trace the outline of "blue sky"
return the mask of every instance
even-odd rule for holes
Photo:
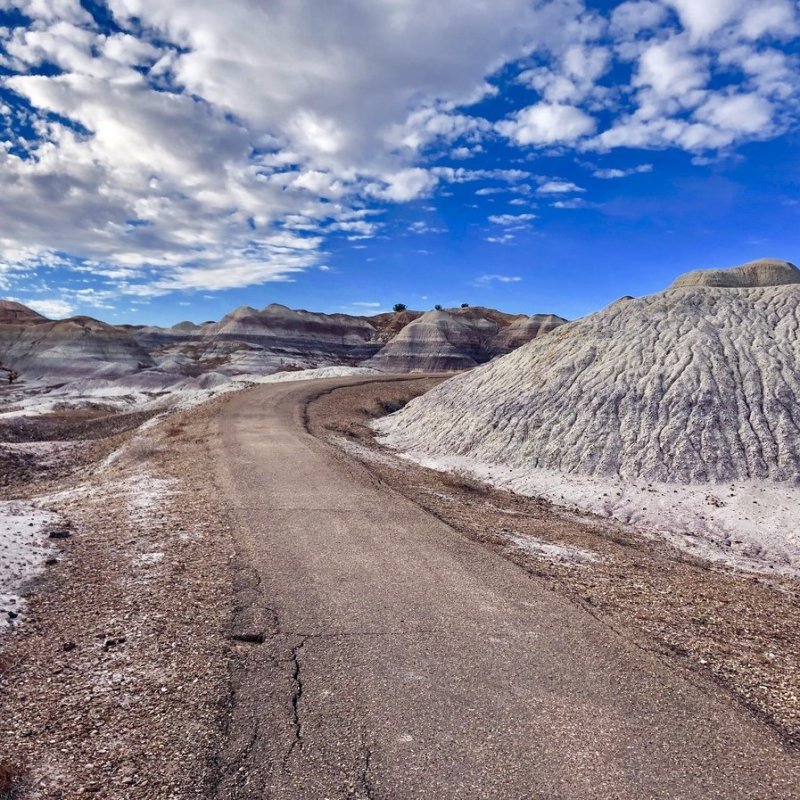
[[[796,260],[800,216],[798,138],[800,5],[793,0],[636,0],[617,4],[573,0],[343,0],[340,4],[311,0],[180,0],[0,0],[0,291],[54,317],[82,313],[117,322],[168,324],[218,318],[236,305],[278,303],[317,310],[372,314],[400,301],[420,309],[469,302],[525,313],[554,312],[574,319],[617,298],[659,290],[688,268],[728,266],[765,255]]]

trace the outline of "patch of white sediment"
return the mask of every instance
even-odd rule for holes
[[[364,367],[338,366],[329,366],[295,371],[284,371],[262,376],[239,376],[234,380],[250,383],[267,383],[300,381],[365,375],[365,376],[381,374],[378,370]]]
[[[544,499],[563,509],[597,516],[641,534],[664,539],[688,553],[726,566],[771,574],[800,576],[800,487],[766,481],[739,481],[693,485],[597,477],[479,462],[465,457],[455,456],[434,458],[420,452],[409,452],[405,457],[426,467],[442,471],[465,471],[494,486],[528,496]]]
[[[31,582],[44,568],[46,559],[53,554],[54,549],[48,533],[59,521],[56,515],[39,509],[27,503],[15,501],[0,502],[0,630],[16,623],[24,607],[24,596]]]

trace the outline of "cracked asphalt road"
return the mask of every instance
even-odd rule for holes
[[[471,541],[377,481],[362,466],[308,434],[303,423],[305,404],[322,390],[362,379],[265,385],[231,397],[220,409],[218,447],[219,481],[238,517],[236,660],[230,728],[220,759],[219,798],[438,798],[498,798],[582,800],[676,798],[787,800],[800,796],[800,765],[796,754],[785,751],[773,733],[719,689],[644,651],[500,556]]]

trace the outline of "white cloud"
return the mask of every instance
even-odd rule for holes
[[[772,119],[772,107],[766,99],[754,93],[725,96],[715,95],[695,111],[695,118],[707,122],[716,128],[734,133],[757,134],[768,133]]]
[[[642,31],[654,29],[661,24],[666,16],[666,10],[662,4],[653,0],[633,0],[622,3],[613,10],[611,17],[611,29],[614,34],[623,38],[634,37]]]
[[[797,7],[789,0],[701,0],[665,0],[666,4],[675,10],[685,28],[694,40],[707,40],[727,26],[733,26],[738,34],[753,39],[769,34],[781,37],[792,35],[797,32]]]
[[[423,234],[438,234],[447,232],[447,228],[433,226],[424,221],[417,221],[410,224],[408,229],[410,233],[422,235]]]
[[[617,168],[600,168],[594,169],[592,173],[594,177],[601,179],[616,179],[626,177],[637,174],[649,173],[653,171],[653,164],[642,164],[635,167],[623,169]]]
[[[126,292],[143,296],[206,283],[211,288],[282,279],[319,262],[324,233],[343,229],[348,211],[366,201],[406,202],[431,192],[440,178],[418,162],[422,150],[438,142],[478,152],[478,138],[492,126],[458,108],[497,92],[485,79],[495,68],[551,38],[548,29],[570,19],[580,0],[557,0],[540,9],[523,0],[466,5],[458,1],[395,0],[389,8],[361,0],[342,6],[322,6],[313,0],[275,0],[269,7],[249,1],[165,3],[160,0],[110,0],[109,7],[122,31],[104,34],[77,0],[2,0],[2,7],[20,9],[33,23],[0,30],[0,59],[14,74],[4,84],[32,106],[6,115],[23,114],[37,135],[27,141],[10,131],[14,147],[0,147],[0,213],[4,221],[0,255],[7,281],[13,266],[35,270],[52,252],[69,253],[77,268],[91,270]],[[288,230],[316,234],[280,247],[273,239],[285,224]],[[61,74],[38,74],[43,63],[57,65]],[[36,255],[14,263],[13,253],[32,250]]]
[[[536,215],[531,213],[515,214],[490,215],[489,221],[495,225],[518,227],[536,218]]]
[[[434,142],[452,142],[466,136],[473,140],[479,138],[481,134],[491,130],[491,124],[483,118],[445,111],[432,107],[426,107],[413,112],[402,125],[395,126],[387,137],[388,142],[415,152]],[[469,153],[471,148],[462,148]]]
[[[676,11],[683,25],[694,38],[704,38],[715,32],[721,27],[736,18],[743,6],[749,0],[703,0],[699,2],[695,0],[665,0],[666,4]]]
[[[541,67],[524,71],[518,79],[521,83],[529,85],[541,94],[548,103],[557,104],[574,104],[582,101],[589,97],[599,97],[605,94],[606,90],[598,85],[598,80],[607,70],[611,61],[611,51],[606,47],[581,43],[569,46],[562,55],[560,62],[555,64],[553,68]]]
[[[677,147],[698,154],[777,134],[796,119],[799,84],[795,55],[779,47],[798,32],[797,4],[788,0],[631,0],[604,14],[587,10],[584,0],[496,0],[492,2],[401,0],[321,4],[315,0],[165,2],[161,0],[109,0],[118,30],[102,31],[78,0],[0,0],[0,9],[18,8],[29,20],[22,26],[0,28],[0,59],[9,96],[0,107],[0,217],[0,271],[5,285],[54,265],[95,275],[106,291],[144,297],[185,288],[215,288],[286,279],[323,262],[326,236],[373,237],[379,224],[355,212],[418,199],[468,181],[501,181],[509,191],[532,194],[536,179],[523,169],[467,169],[442,162],[483,154],[489,164],[498,133],[517,146],[585,150]],[[525,62],[520,80],[540,94],[493,125],[472,104],[505,91],[501,67]],[[483,186],[481,196],[501,187]]]
[[[494,283],[501,283],[505,284],[521,282],[523,279],[519,276],[513,276],[498,274],[484,274],[479,276],[473,281],[473,285],[479,286]]]
[[[556,201],[550,205],[554,208],[570,210],[583,208],[587,207],[589,204],[581,198],[572,198],[572,199]]]
[[[62,299],[50,298],[52,299],[28,300],[24,300],[24,304],[47,317],[55,319],[60,319],[70,316],[74,311],[74,307],[68,302]]]
[[[560,143],[571,143],[595,131],[596,123],[594,119],[577,107],[559,104],[539,103],[519,111],[510,118],[496,124],[497,131],[521,145],[546,145]]]
[[[585,192],[583,188],[570,181],[556,180],[551,180],[543,183],[536,191],[541,194],[553,194],[577,192]]]
[[[796,6],[786,0],[769,0],[765,2],[748,4],[747,9],[741,23],[741,33],[749,39],[756,39],[765,35],[770,34],[779,38],[790,38],[798,33],[798,23]]]
[[[683,99],[686,95],[705,86],[708,79],[708,66],[706,58],[691,51],[687,40],[680,36],[675,36],[663,41],[648,46],[641,55],[637,73],[632,82],[634,86],[650,87],[658,96]]]
[[[397,202],[406,202],[428,194],[437,184],[438,178],[427,169],[417,167],[403,170],[385,176],[386,184],[382,187],[373,187],[371,191],[375,196]]]

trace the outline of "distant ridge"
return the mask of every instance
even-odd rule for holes
[[[242,305],[219,320],[198,325],[186,320],[166,329],[158,326],[109,325],[85,316],[52,322],[15,301],[2,301],[0,308],[0,356],[26,380],[58,382],[75,378],[113,379],[142,371],[138,383],[169,386],[182,378],[198,378],[213,374],[223,381],[237,375],[264,375],[287,369],[367,365],[378,370],[458,370],[481,363],[547,331],[564,320],[548,315],[511,315],[489,308],[471,307],[428,312],[406,310],[369,316],[317,313],[273,303],[261,309]]]

